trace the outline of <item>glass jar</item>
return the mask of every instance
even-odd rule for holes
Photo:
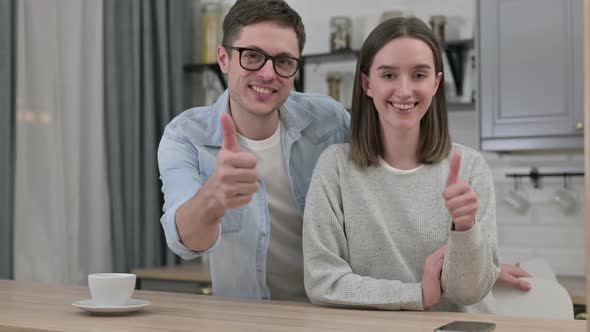
[[[336,52],[341,51],[350,50],[350,45],[352,29],[352,21],[350,17],[339,16],[335,17],[332,17],[330,23],[331,32],[330,39],[330,48],[331,52]]]
[[[339,101],[340,97],[340,83],[342,79],[342,75],[338,72],[331,72],[327,73],[326,78],[328,85],[328,95],[331,96],[334,100]]]
[[[434,34],[437,38],[441,44],[445,42],[445,33],[446,17],[442,15],[434,15],[430,17],[430,21],[429,22]]]
[[[399,17],[403,17],[404,15],[404,13],[400,10],[387,10],[389,11],[384,11],[381,16],[380,21],[381,23],[386,21],[386,20]]]
[[[202,20],[202,57],[201,61],[204,63],[215,63],[217,60],[217,47],[220,43],[221,27],[221,19],[222,7],[220,3],[204,3],[201,8]]]

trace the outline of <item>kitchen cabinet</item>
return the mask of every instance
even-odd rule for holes
[[[481,149],[489,151],[535,150],[541,149],[583,148],[583,0],[484,0],[479,2],[478,11],[480,75]]]

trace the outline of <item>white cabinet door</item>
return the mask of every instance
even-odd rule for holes
[[[510,150],[581,147],[583,130],[579,128],[583,113],[583,33],[582,0],[481,0],[478,9],[479,13],[480,95],[482,150]]]

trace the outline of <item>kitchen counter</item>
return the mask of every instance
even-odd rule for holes
[[[269,301],[250,301],[198,295],[144,291],[136,291],[133,298],[150,300],[153,305],[135,314],[120,316],[94,316],[73,307],[71,302],[89,298],[88,287],[44,284],[29,282],[0,280],[0,331],[14,331],[31,332],[40,330],[51,331],[211,331],[219,332],[278,331],[286,332],[297,331],[380,331],[431,332],[436,327],[455,320],[468,320],[489,321],[497,323],[497,331],[514,332],[585,331],[585,321],[543,320],[491,315],[430,312],[396,312],[326,308],[304,303]]]

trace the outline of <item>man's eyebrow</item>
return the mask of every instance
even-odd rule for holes
[[[414,69],[431,69],[432,67],[428,64],[419,64],[415,66],[414,65]]]
[[[249,45],[251,46],[243,47],[245,48],[252,49],[271,56],[278,57],[288,57],[298,59],[298,57],[291,54],[292,53],[286,52],[282,52],[275,55],[272,55],[270,54],[266,51],[254,45]]]

